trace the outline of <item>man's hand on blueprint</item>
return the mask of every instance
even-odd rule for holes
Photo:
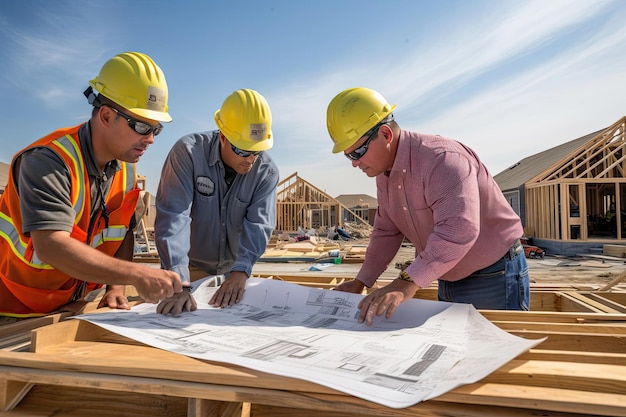
[[[220,286],[209,301],[209,304],[215,307],[219,307],[223,308],[240,302],[243,295],[248,275],[242,271],[232,271],[228,276],[224,283]]]
[[[192,294],[188,291],[184,291],[179,293],[175,293],[172,297],[162,300],[157,307],[157,313],[165,315],[179,316],[183,311],[195,311],[197,308],[197,304]]]
[[[391,318],[396,308],[405,301],[411,299],[420,288],[415,283],[400,279],[396,279],[389,284],[381,288],[374,291],[365,297],[358,305],[359,311],[359,322],[364,322],[368,327],[372,324],[375,316],[381,316],[384,314],[387,319]]]
[[[128,301],[128,299],[125,294],[125,286],[121,285],[107,285],[105,294],[103,295],[101,300],[97,308],[108,307],[112,309],[120,309],[129,310],[130,308]]]

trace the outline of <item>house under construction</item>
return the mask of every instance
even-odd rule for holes
[[[522,219],[527,235],[532,236],[536,244],[549,249],[549,253],[569,255],[588,252],[605,244],[622,244],[626,239],[626,139],[625,135],[626,117],[622,117],[611,126],[526,158],[494,177],[510,203]]]
[[[362,212],[358,212],[347,206],[302,178],[296,172],[280,182],[277,187],[277,219],[276,230],[280,232],[296,232],[300,229],[324,229],[334,227],[344,227],[347,219],[359,225],[370,228],[369,211],[365,219]]]

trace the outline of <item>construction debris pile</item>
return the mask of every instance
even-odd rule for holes
[[[284,234],[272,236],[265,252],[259,259],[258,262],[273,262],[277,263],[290,262],[335,263],[349,263],[363,262],[366,245],[351,244],[349,241],[337,240],[332,240],[328,238],[311,235],[299,235],[294,237]]]
[[[344,222],[343,227],[353,238],[360,239],[369,238],[372,231],[372,227],[367,224],[352,222]]]

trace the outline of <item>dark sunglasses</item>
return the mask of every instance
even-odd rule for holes
[[[153,126],[145,122],[139,120],[130,116],[111,106],[104,104],[105,105],[117,113],[120,117],[124,118],[127,122],[129,127],[133,129],[137,133],[141,135],[147,135],[151,133],[155,136],[162,132],[163,126],[161,123],[157,123],[157,125]]]
[[[343,153],[347,158],[353,161],[358,160],[364,156],[368,149],[369,144],[375,136],[379,129],[382,124],[377,124],[372,130],[365,142],[359,147],[353,151],[349,153]]]
[[[235,146],[231,143],[231,147],[234,153],[239,156],[245,158],[249,157],[250,155],[255,156],[257,156],[263,152],[264,151],[248,151],[240,149]]]

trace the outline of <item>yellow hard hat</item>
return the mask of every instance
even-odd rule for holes
[[[172,119],[168,112],[168,90],[165,76],[157,64],[147,55],[137,52],[126,52],[117,55],[106,62],[101,69],[99,75],[89,82],[90,86],[104,96],[133,113],[146,118],[163,122],[170,122]]]
[[[254,152],[268,150],[273,146],[273,138],[271,129],[272,117],[270,108],[264,97],[256,91],[249,89],[239,89],[226,98],[221,107],[214,114],[215,121],[219,129],[233,145],[240,149]]]
[[[397,105],[390,105],[380,93],[364,87],[357,87],[344,90],[332,99],[327,109],[327,129],[334,143],[333,153],[341,152],[355,144],[365,133],[384,119],[395,109]]]

